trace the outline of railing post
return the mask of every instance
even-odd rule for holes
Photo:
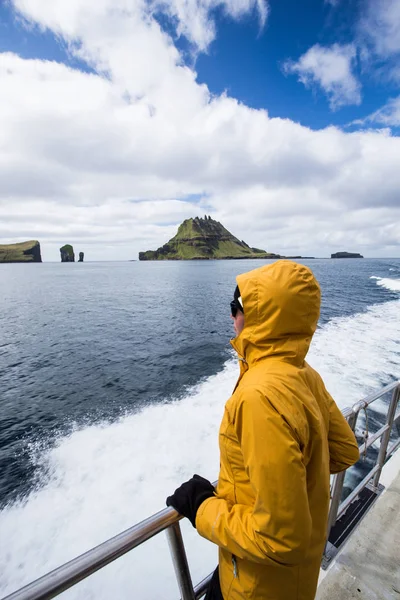
[[[389,441],[392,430],[393,423],[396,411],[400,396],[400,384],[393,390],[391,401],[388,410],[386,422],[389,426],[388,430],[382,435],[381,442],[377,462],[379,469],[375,475],[373,482],[374,487],[377,488],[379,484],[379,481],[382,469],[385,462],[387,451]]]
[[[166,532],[169,544],[175,571],[181,595],[181,600],[195,600],[194,591],[183,541],[179,522],[177,522],[167,528]]]
[[[334,476],[334,481],[332,487],[332,495],[328,519],[327,538],[328,540],[330,532],[336,521],[336,520],[340,503],[346,471],[343,471]],[[347,419],[350,426],[353,432],[354,432],[359,411],[358,409],[357,412],[353,412]]]

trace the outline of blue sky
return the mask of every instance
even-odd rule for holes
[[[226,16],[223,9],[219,6],[214,12],[218,35],[206,52],[193,57],[193,47],[184,36],[178,38],[171,22],[161,15],[160,22],[173,34],[178,48],[182,50],[184,59],[196,69],[198,83],[205,83],[213,93],[218,94],[225,92],[250,107],[267,110],[271,116],[284,117],[313,128],[325,127],[331,124],[344,127],[356,120],[363,119],[380,108],[392,97],[397,95],[399,86],[378,73],[364,68],[359,58],[356,62],[354,70],[362,86],[362,101],[359,105],[351,104],[332,111],[325,93],[318,84],[307,89],[295,75],[285,74],[283,65],[289,60],[295,60],[315,44],[329,46],[335,43],[350,44],[354,42],[362,9],[360,0],[337,1],[332,3],[322,0],[309,0],[302,2],[295,0],[271,0],[267,23],[261,28],[255,9],[238,21]],[[9,3],[3,3],[0,7],[0,52],[12,51],[24,58],[37,58],[57,61],[84,71],[92,71],[88,65],[71,54],[63,38],[32,24],[27,27]]]
[[[98,240],[106,235],[116,259],[165,242],[183,218],[208,212],[252,245],[283,253],[325,254],[345,248],[375,255],[400,255],[397,157],[400,116],[400,0],[232,0],[168,0],[102,0],[67,0],[11,0],[0,3],[0,107],[4,121],[4,176],[0,198],[8,208],[0,238],[8,241],[26,236],[46,238],[50,257],[57,257],[59,236],[87,244],[93,257],[103,257]],[[231,207],[241,208],[244,198],[254,212],[243,218]]]
[[[237,23],[219,18],[218,23],[218,39],[211,48],[209,55],[200,55],[196,66],[199,74],[199,81],[206,82],[213,91],[220,93],[225,89],[232,95],[253,108],[266,108],[272,116],[286,117],[314,128],[323,127],[331,123],[342,125],[360,116],[360,108],[348,107],[344,110],[331,113],[325,96],[319,91],[311,92],[298,83],[297,78],[283,73],[282,65],[289,59],[296,59],[315,43],[328,44],[338,41],[349,43],[353,36],[352,32],[356,10],[355,1],[343,2],[341,7],[334,8],[320,0],[302,2],[288,0],[271,2],[270,16],[264,30],[260,33],[257,18],[246,19],[244,23]],[[370,102],[377,108],[382,102],[376,98]]]
[[[34,23],[29,23],[24,20],[20,13],[16,12],[12,4],[4,1],[0,5],[0,52],[12,52],[17,54],[21,57],[27,59],[35,58],[60,62],[83,71],[89,71],[91,70],[85,62],[77,60],[72,54],[68,52],[68,47],[64,39],[60,36],[55,35],[51,30],[42,28]]]

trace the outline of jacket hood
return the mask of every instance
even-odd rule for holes
[[[320,288],[311,270],[303,265],[287,260],[281,260],[240,275],[236,279],[242,298],[245,317],[245,324],[243,330],[231,343],[240,356],[245,359],[249,366],[264,358],[273,356],[301,366],[307,354],[312,337],[316,329],[320,311]]]

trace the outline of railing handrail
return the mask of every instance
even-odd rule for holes
[[[352,412],[358,412],[368,406],[372,403],[380,398],[387,393],[396,389],[400,384],[400,380],[391,383],[385,386],[379,391],[375,392],[355,403],[352,407]]]
[[[168,529],[171,552],[176,558],[174,564],[183,600],[190,600],[201,597],[205,592],[210,575],[193,588],[187,563],[185,551],[180,532],[179,522],[183,517],[172,508],[166,508],[153,515],[55,569],[20,589],[3,598],[3,600],[49,600],[61,593],[164,530]],[[386,424],[380,431],[380,436],[374,435],[367,439],[360,448],[366,449],[380,437],[384,438],[386,447],[381,446],[377,463],[351,494],[354,498],[369,482],[374,477],[374,485],[378,480],[385,458],[399,447],[400,441],[394,443],[389,452],[387,449],[396,409],[400,396],[400,380],[385,387],[342,411],[354,430],[359,412],[387,393],[393,391],[392,399],[389,406]],[[350,503],[348,498],[340,504],[344,478],[344,472],[335,475],[329,520],[329,529]]]
[[[393,424],[400,416],[395,417],[396,410],[399,403],[400,395],[400,379],[375,392],[357,402],[350,408],[344,409],[342,412],[347,419],[353,431],[355,430],[358,416],[361,410],[365,410],[374,402],[389,392],[393,392],[391,400],[388,407],[386,418],[386,423],[374,434],[369,436],[367,429],[364,443],[359,447],[360,455],[365,452],[376,440],[381,439],[381,443],[378,456],[377,462],[346,499],[341,502],[344,481],[346,470],[334,476],[332,484],[331,504],[328,519],[328,528],[327,532],[328,538],[331,529],[338,519],[344,514],[351,503],[373,478],[373,485],[376,491],[378,488],[380,475],[385,461],[400,445],[400,441],[394,442],[389,449],[388,446]]]
[[[4,600],[46,600],[54,597],[125,554],[157,534],[178,522],[183,518],[172,508],[168,507],[140,522],[46,574],[3,599]]]
[[[400,384],[400,379],[383,387],[379,392],[375,392],[356,402],[350,407],[346,407],[341,411],[347,420],[351,416],[349,415],[355,414],[367,407],[372,403],[380,398],[387,393],[397,388]]]

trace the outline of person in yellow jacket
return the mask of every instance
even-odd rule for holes
[[[284,259],[238,276],[235,297],[231,303],[232,315],[237,336],[231,343],[239,356],[240,376],[232,395],[226,404],[219,434],[220,456],[220,472],[216,491],[207,480],[197,475],[181,486],[167,500],[167,504],[191,519],[199,534],[219,546],[219,567],[207,598],[267,600],[312,600],[315,596],[321,559],[326,538],[330,491],[330,474],[345,470],[360,458],[355,437],[317,372],[304,361],[318,322],[320,307],[320,289],[311,269]]]

